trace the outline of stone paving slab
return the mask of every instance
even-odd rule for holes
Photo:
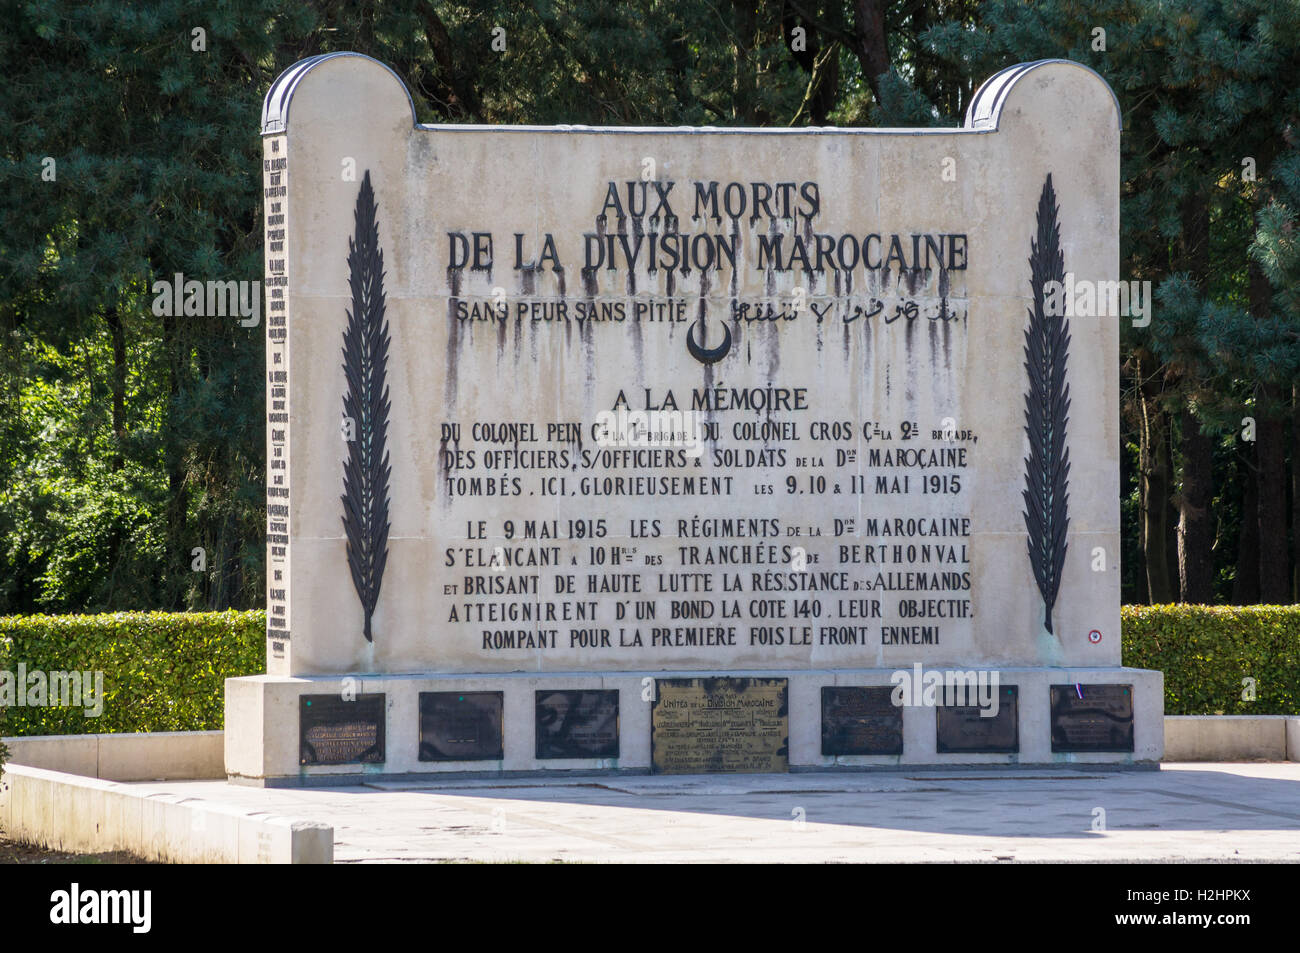
[[[310,819],[334,825],[336,862],[505,861],[550,862],[1109,862],[1300,861],[1300,764],[1290,763],[1165,764],[1160,771],[952,770],[851,774],[585,777],[536,779],[383,780],[350,787],[265,789],[208,781],[156,783],[157,790]]]

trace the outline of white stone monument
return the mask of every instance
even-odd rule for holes
[[[980,87],[961,129],[749,129],[419,126],[405,85],[388,67],[358,54],[327,54],[296,63],[271,86],[263,110],[267,310],[268,674],[227,681],[226,765],[232,779],[275,785],[374,774],[567,770],[784,770],[965,763],[1156,763],[1163,751],[1161,673],[1120,667],[1118,317],[1054,295],[1118,278],[1120,110],[1110,87],[1089,68],[1063,60],[1014,65]]]

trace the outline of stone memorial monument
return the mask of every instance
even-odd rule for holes
[[[1110,87],[1087,67],[1061,60],[1011,66],[980,87],[961,129],[750,129],[420,126],[401,78],[359,54],[325,54],[294,64],[269,89],[262,118],[267,307],[267,673],[226,682],[226,768],[233,780],[270,784],[316,783],[361,775],[589,770],[644,772],[776,771],[902,765],[1157,762],[1162,753],[1162,675],[1120,663],[1118,315],[1096,305],[1118,278],[1120,111]]]

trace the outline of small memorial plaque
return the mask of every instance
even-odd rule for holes
[[[937,753],[1014,753],[1019,751],[1018,724],[1018,686],[1000,685],[997,691],[998,706],[995,714],[985,715],[979,706],[941,705],[936,707],[937,729]]]
[[[300,765],[366,763],[383,763],[385,759],[385,694],[360,694],[353,700],[345,700],[336,694],[302,695],[299,700]]]
[[[902,708],[894,704],[892,698],[893,689],[889,686],[847,687],[822,687],[822,755],[827,756],[856,755],[897,755],[903,753],[903,737]]]
[[[652,762],[655,773],[735,773],[784,772],[788,770],[788,680],[784,678],[708,678],[657,679],[652,715]]]
[[[617,758],[619,754],[619,690],[536,691],[536,755],[537,759],[600,758]]]
[[[501,760],[503,756],[503,739],[502,726],[503,692],[421,692],[419,696],[420,740],[418,757],[420,761],[450,761]]]
[[[1125,684],[1069,684],[1051,686],[1051,736],[1053,752],[1134,752],[1132,686]]]

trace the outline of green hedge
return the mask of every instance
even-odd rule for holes
[[[1226,714],[1300,714],[1300,606],[1219,607],[1191,605],[1125,606],[1121,610],[1123,663],[1128,666],[1164,671],[1166,715]],[[1255,700],[1242,699],[1245,678],[1254,679]]]
[[[21,662],[28,672],[84,671],[103,672],[103,709],[100,717],[87,717],[83,707],[8,707],[4,732],[10,736],[222,729],[225,678],[265,672],[265,611],[247,612],[199,613],[120,613],[96,615],[0,617],[0,671],[16,673]]]
[[[103,715],[90,719],[81,707],[0,707],[0,734],[23,735],[221,729],[223,721],[223,684],[225,678],[265,672],[264,611],[221,613],[121,613],[100,615],[0,617],[0,671],[16,672],[19,662],[29,671],[103,671]],[[1167,714],[1300,714],[1300,606],[1222,607],[1168,605],[1122,607],[1123,664],[1164,671]],[[1255,678],[1255,701],[1243,700],[1243,678]]]

